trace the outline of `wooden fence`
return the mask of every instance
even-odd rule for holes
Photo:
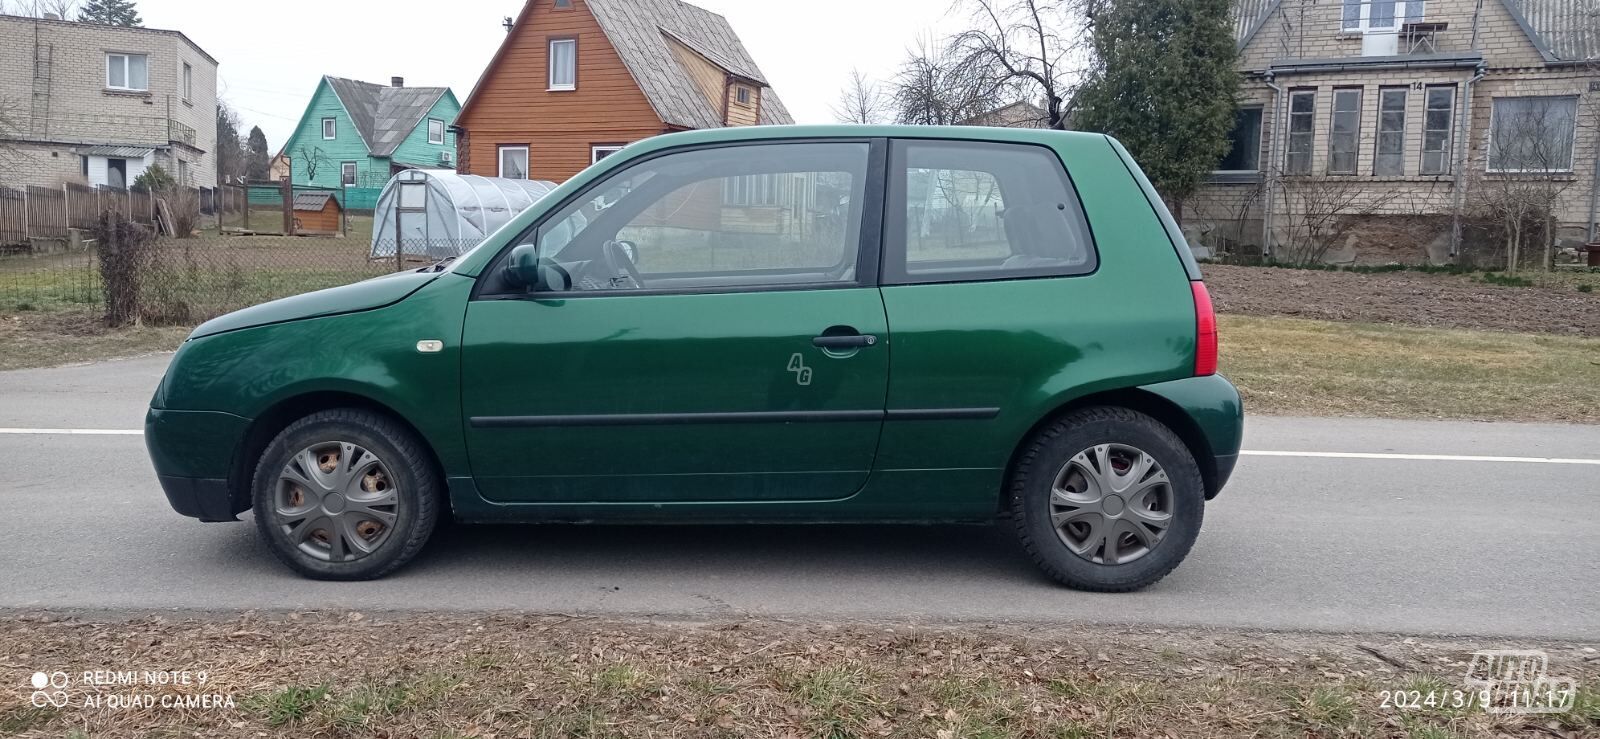
[[[49,239],[66,239],[70,229],[88,229],[93,227],[102,213],[111,210],[126,214],[134,221],[148,225],[155,223],[156,199],[148,190],[95,187],[69,183],[58,187],[25,186],[20,188],[0,186],[0,246],[23,244],[32,238]]]

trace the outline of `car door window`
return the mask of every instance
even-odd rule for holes
[[[979,142],[896,141],[892,158],[890,227],[886,244],[885,277],[888,282],[940,282],[1083,274],[1094,270],[1094,243],[1077,197],[1057,155],[1045,147]]]
[[[568,276],[566,284],[547,286],[545,291],[602,292],[633,290],[695,290],[781,286],[855,284],[869,144],[853,142],[767,144],[692,150],[653,158],[612,175],[548,220],[536,234],[539,256]]]

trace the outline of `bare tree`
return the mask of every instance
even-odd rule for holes
[[[325,164],[331,164],[332,160],[326,155],[320,147],[309,147],[303,145],[299,148],[298,156],[294,157],[294,166],[304,173],[307,182],[314,181],[321,166]]]
[[[21,157],[17,143],[24,131],[24,127],[21,115],[21,107],[14,99],[0,96],[0,171],[9,171],[20,165]]]
[[[1370,196],[1361,183],[1353,178],[1318,174],[1285,176],[1281,181],[1285,228],[1277,253],[1285,261],[1299,265],[1321,264],[1325,261],[1329,253],[1346,242],[1353,229],[1379,209],[1380,200]]]
[[[961,64],[953,46],[939,44],[924,36],[911,50],[899,73],[892,83],[888,97],[897,122],[916,125],[958,125],[1011,101],[1008,97],[1009,88],[1005,81],[989,75],[987,68]]]
[[[1066,39],[1085,35],[1063,33],[1072,25],[1081,25],[1075,15],[1076,6],[1068,0],[962,0],[963,4],[970,6],[975,27],[956,35],[949,44],[957,66],[965,77],[988,80],[1011,89],[1018,98],[1043,100],[1049,128],[1067,128],[1067,116],[1070,111],[1068,75],[1072,42]]]
[[[37,15],[43,17],[46,12],[64,20],[73,20],[76,16],[78,8],[77,0],[36,0]]]
[[[848,85],[842,92],[836,106],[831,109],[835,118],[844,123],[867,124],[882,123],[889,114],[888,105],[882,93],[874,82],[864,76],[859,69],[853,68]]]

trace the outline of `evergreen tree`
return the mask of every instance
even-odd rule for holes
[[[248,135],[246,145],[246,174],[248,179],[261,181],[268,180],[271,156],[265,134],[258,126],[253,126]]]
[[[131,27],[140,27],[143,23],[132,0],[86,0],[78,15],[78,22]]]
[[[1181,202],[1192,194],[1230,149],[1230,132],[1234,124],[1239,74],[1235,67],[1237,53],[1229,19],[1229,0],[1102,0],[1090,4],[1092,66],[1077,99],[1076,128],[1107,133],[1122,141],[1163,197],[1181,214]]]
[[[227,104],[219,101],[216,111],[216,162],[219,179],[224,182],[232,182],[245,175],[246,155],[243,143],[239,138],[237,116]]]

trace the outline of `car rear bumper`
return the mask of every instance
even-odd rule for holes
[[[145,426],[145,440],[157,477],[170,504],[178,513],[205,521],[236,521],[236,514],[249,508],[248,488],[233,489],[230,484],[234,455],[248,427],[249,419],[222,412],[168,410],[152,408],[148,411]]]
[[[1207,478],[1207,499],[1214,498],[1229,480],[1239,457],[1243,431],[1243,412],[1242,401],[1236,388],[1221,375],[1207,375],[1142,386],[1141,389],[1157,394],[1181,410],[1193,423],[1192,434],[1184,434],[1203,469],[1209,459],[1211,470],[1204,470]]]

